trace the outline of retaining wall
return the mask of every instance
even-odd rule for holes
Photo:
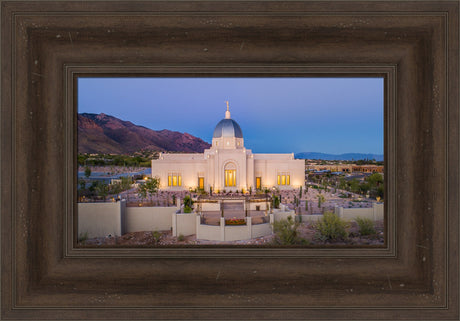
[[[251,238],[255,238],[267,235],[270,235],[272,232],[272,228],[270,223],[266,223],[262,224],[252,225],[252,227],[251,234],[252,232]]]
[[[171,216],[179,209],[176,207],[126,207],[126,200],[118,202],[92,203],[78,203],[78,235],[87,233],[89,238],[98,237],[104,237],[110,235],[119,236],[129,232],[170,230],[172,226],[172,221]]]
[[[321,214],[315,214],[311,215],[299,215],[297,216],[297,220],[301,220],[302,223],[311,223],[319,221],[324,216]]]
[[[198,215],[197,217],[196,233],[196,237],[197,239],[210,240],[216,240],[220,241],[221,239],[221,230],[220,226],[204,225],[198,223],[200,223],[199,219],[200,219]]]
[[[104,237],[109,235],[116,236],[122,235],[122,208],[125,208],[125,201],[119,201],[121,202],[99,203],[78,203],[78,231],[79,235],[87,234],[88,238],[99,237]]]
[[[157,231],[170,230],[172,226],[171,215],[177,211],[177,207],[126,207],[125,222],[125,233],[143,231]]]
[[[375,221],[384,219],[384,203],[373,203],[372,208],[347,208],[339,207],[335,208],[335,213],[340,217],[347,220],[354,220],[356,217],[367,218],[371,219]]]
[[[224,241],[247,240],[253,238],[264,236],[272,234],[272,228],[270,223],[266,223],[262,224],[252,225],[250,216],[247,219],[247,225],[234,225],[236,226],[229,225],[225,226],[225,220],[221,218],[219,226],[215,226],[200,224],[200,218],[198,214],[196,217],[196,235],[197,239],[211,240],[220,241]],[[271,215],[271,223],[273,220],[273,215]]]
[[[277,221],[282,220],[286,220],[288,216],[291,216],[294,220],[295,218],[295,213],[292,209],[291,211],[277,212],[273,213],[274,217],[274,220]]]
[[[251,225],[246,225],[225,226],[224,236],[224,240],[227,241],[244,240],[251,239]]]
[[[183,235],[186,236],[196,234],[197,215],[195,213],[185,214],[175,214],[175,213],[171,215],[172,223],[172,235],[175,236]],[[198,223],[200,223],[199,221],[198,219]],[[198,218],[199,220],[199,215]]]
[[[201,209],[203,211],[220,211],[220,203],[204,202],[202,203],[200,203]]]
[[[248,207],[248,211],[249,210],[255,211],[257,208],[257,206],[259,206],[259,210],[262,211],[270,210],[269,209],[269,204],[266,202],[249,202],[247,203]]]

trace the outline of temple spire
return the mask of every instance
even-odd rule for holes
[[[229,101],[226,101],[227,106],[227,110],[225,114],[225,119],[229,119],[231,118],[229,108]]]

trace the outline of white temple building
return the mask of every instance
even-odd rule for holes
[[[245,148],[242,130],[236,121],[231,118],[228,103],[224,118],[215,127],[212,140],[212,146],[203,153],[190,153],[176,154],[160,153],[158,160],[152,160],[152,177],[160,178],[160,189],[171,190],[186,190],[198,188],[208,191],[212,188],[213,192],[244,190],[244,191],[275,187],[281,189],[288,189],[297,188],[304,185],[305,175],[305,161],[294,159],[294,154],[253,154],[251,150]]]

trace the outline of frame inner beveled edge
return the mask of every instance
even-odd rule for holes
[[[65,185],[64,192],[66,212],[63,229],[64,237],[64,257],[125,257],[148,258],[181,258],[226,257],[274,258],[279,257],[320,257],[337,258],[344,257],[367,258],[372,257],[395,258],[397,253],[396,171],[396,107],[397,65],[324,65],[309,65],[305,64],[287,65],[237,65],[229,66],[209,65],[205,66],[171,65],[154,66],[150,65],[136,66],[114,65],[86,65],[71,64],[63,66],[64,71],[65,147]],[[76,81],[78,77],[214,77],[335,77],[384,77],[384,158],[385,186],[384,223],[385,245],[381,247],[309,247],[299,248],[212,246],[145,248],[128,247],[120,248],[75,248],[77,235],[76,230],[77,226],[75,188],[76,158],[74,154],[76,138],[75,123],[77,108],[77,88]]]

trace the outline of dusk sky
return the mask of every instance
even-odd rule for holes
[[[383,154],[383,91],[384,87],[382,78],[79,78],[78,83],[78,113],[104,113],[155,130],[165,129],[188,133],[211,143],[214,127],[225,116],[226,106],[225,100],[229,101],[231,117],[238,122],[243,132],[245,147],[256,153],[277,153],[320,152],[334,154],[351,153],[364,153]]]

